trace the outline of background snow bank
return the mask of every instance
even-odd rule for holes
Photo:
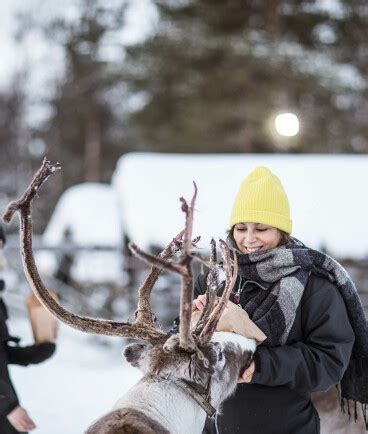
[[[63,241],[63,235],[66,229],[70,229],[72,234],[72,238],[75,243],[82,246],[102,245],[115,247],[119,246],[121,241],[120,218],[118,208],[118,204],[116,196],[110,185],[97,183],[84,183],[72,187],[66,190],[62,195],[59,200],[52,216],[43,235],[43,240],[46,244],[54,246],[57,245]]]
[[[197,183],[199,191],[194,219],[194,235],[202,234],[202,246],[208,248],[211,236],[224,237],[227,228],[232,205],[241,182],[247,174],[257,166],[267,166],[281,179],[289,198],[293,223],[293,235],[311,247],[318,249],[325,245],[335,257],[366,257],[368,253],[368,202],[361,196],[368,181],[368,156],[358,155],[324,155],[252,154],[199,154],[195,155],[133,153],[120,157],[112,182],[119,197],[123,229],[133,241],[145,249],[150,244],[166,245],[174,235],[182,229],[184,220],[183,214],[180,210],[179,197],[184,196],[188,201],[193,196],[193,180]]]

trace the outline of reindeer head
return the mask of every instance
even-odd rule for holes
[[[123,353],[126,359],[131,365],[139,368],[144,374],[153,375],[171,376],[191,381],[205,382],[214,371],[214,367],[220,358],[220,347],[210,344],[205,344],[201,349],[201,353],[206,359],[205,364],[203,357],[199,356],[197,352],[191,353],[179,350],[173,351],[165,351],[163,346],[158,344],[154,345],[147,343],[134,343],[129,345],[124,349]]]
[[[45,159],[22,198],[10,204],[3,216],[4,221],[9,222],[16,211],[20,212],[21,226],[21,243],[23,264],[27,278],[33,290],[46,309],[63,322],[77,329],[90,333],[135,338],[144,342],[128,345],[124,352],[126,359],[134,366],[138,367],[147,375],[170,375],[178,378],[203,384],[211,377],[223,382],[217,393],[219,397],[229,392],[230,384],[233,389],[241,369],[248,364],[255,348],[255,342],[229,333],[217,333],[213,336],[218,322],[224,309],[237,276],[237,264],[236,255],[232,260],[229,248],[224,241],[220,240],[220,248],[222,253],[226,278],[225,288],[219,302],[215,305],[216,296],[219,285],[219,276],[220,268],[216,260],[216,242],[211,240],[211,257],[208,262],[190,249],[199,239],[192,240],[193,212],[198,189],[194,183],[195,191],[190,205],[181,197],[182,209],[186,216],[185,227],[157,257],[143,251],[133,244],[129,246],[134,253],[152,266],[147,278],[139,289],[138,305],[135,321],[131,323],[88,318],[73,314],[62,307],[52,298],[42,282],[33,258],[32,241],[31,203],[44,181],[59,168],[59,164],[52,164]],[[171,336],[155,326],[155,318],[150,306],[150,297],[152,289],[162,269],[167,269],[180,274],[182,283],[180,306],[180,320],[179,333]],[[191,329],[191,320],[193,289],[192,260],[198,260],[210,268],[206,298],[206,305],[196,326]],[[179,251],[180,255],[178,262],[170,260]]]
[[[199,348],[200,352],[189,353],[184,351],[165,351],[162,345],[154,345],[147,343],[133,343],[127,346],[123,352],[126,359],[131,365],[140,369],[145,375],[154,376],[169,376],[204,385],[211,381],[211,393],[212,403],[216,406],[232,393],[235,389],[239,376],[251,362],[256,346],[255,340],[228,332],[215,332],[210,342],[206,343]]]

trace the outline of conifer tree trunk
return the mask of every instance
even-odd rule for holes
[[[280,1],[278,0],[268,0],[268,1],[265,6],[266,6],[266,20],[267,26],[269,31],[273,33],[277,33],[279,26],[280,22],[280,18],[279,11]]]
[[[101,145],[101,131],[98,117],[95,111],[88,111],[86,120],[85,143],[85,180],[88,182],[100,182]]]

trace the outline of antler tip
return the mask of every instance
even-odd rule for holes
[[[1,216],[2,221],[7,224],[11,221],[14,214],[19,208],[17,202],[11,202],[7,207],[3,214]]]
[[[51,173],[54,173],[56,171],[61,169],[61,165],[59,162],[53,163],[45,156],[43,159],[42,163],[42,167],[44,167],[48,169]]]
[[[184,197],[180,197],[179,199],[181,203],[181,210],[186,213],[189,211],[188,203],[187,202]]]
[[[138,246],[133,242],[129,242],[128,247],[133,253],[136,251]]]
[[[201,240],[201,236],[199,236],[195,237],[192,241],[192,245],[193,247],[197,247],[196,244]]]

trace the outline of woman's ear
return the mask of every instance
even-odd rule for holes
[[[131,365],[135,367],[142,368],[142,363],[144,359],[144,357],[147,351],[152,348],[151,344],[144,342],[146,343],[136,343],[130,344],[124,349],[123,354],[126,359]]]

